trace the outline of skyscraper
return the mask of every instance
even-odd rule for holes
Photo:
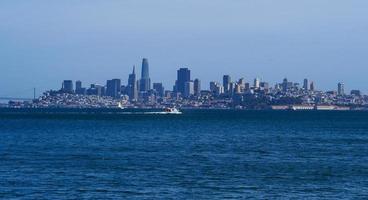
[[[193,81],[189,81],[185,83],[184,94],[185,97],[189,97],[193,95],[194,95],[194,85]]]
[[[77,91],[81,90],[82,86],[82,82],[78,80],[77,82],[76,80],[76,86],[75,90]]]
[[[64,80],[62,86],[62,91],[66,93],[73,93],[73,81],[71,80]]]
[[[143,58],[142,63],[142,67],[140,83],[140,91],[147,91],[151,89],[151,81],[149,77],[149,67],[148,60],[147,58]]]
[[[153,89],[157,92],[158,96],[163,97],[164,95],[164,88],[162,83],[153,83]]]
[[[309,87],[310,91],[314,91],[315,90],[315,86],[313,80],[310,84],[310,89]]]
[[[78,80],[79,81],[76,81],[75,93],[78,94],[85,94],[85,91],[86,89],[82,87],[82,82]]]
[[[309,83],[308,79],[304,79],[303,88],[303,89],[307,91],[308,89],[309,91]]]
[[[344,83],[343,82],[339,82],[338,85],[338,95],[344,95],[345,94],[344,89]]]
[[[282,84],[282,90],[285,92],[287,92],[288,88],[289,90],[288,86],[288,82],[287,78],[284,78]]]
[[[177,75],[176,88],[176,92],[180,92],[180,93],[184,94],[185,87],[185,83],[190,81],[190,70],[187,68],[181,68],[177,71]]]
[[[255,78],[254,81],[254,88],[259,88],[260,86],[260,79],[259,78]]]
[[[223,83],[224,91],[227,95],[229,93],[230,87],[231,79],[230,75],[224,75],[223,78]]]
[[[121,80],[119,79],[113,79],[111,80],[107,80],[106,89],[106,95],[109,96],[116,98],[119,98],[120,96],[121,84]]]
[[[128,83],[128,87],[127,87],[129,99],[132,101],[136,101],[138,98],[138,84],[135,72],[135,66],[133,66],[133,70],[132,74],[129,74]]]
[[[199,79],[195,79],[194,82],[194,95],[196,96],[200,96],[201,90],[201,83]]]

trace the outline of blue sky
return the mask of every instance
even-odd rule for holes
[[[84,84],[96,83],[105,84],[106,79],[119,78],[125,83],[134,63],[140,70],[141,58],[148,57],[152,82],[162,82],[170,90],[176,78],[176,70],[180,67],[189,67],[192,71],[192,77],[201,79],[203,87],[207,87],[209,81],[214,80],[221,81],[223,74],[229,74],[235,79],[242,77],[251,82],[256,76],[273,84],[280,81],[285,77],[292,81],[302,82],[303,78],[307,77],[315,82],[317,89],[335,89],[339,81],[344,81],[347,89],[359,89],[368,93],[367,75],[368,71],[368,12],[368,0],[277,0],[122,0],[65,0],[61,1],[43,0],[1,0],[0,5],[0,96],[31,97],[35,86],[39,92],[48,89],[59,89],[63,79],[82,80]]]

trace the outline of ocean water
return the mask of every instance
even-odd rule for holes
[[[269,199],[368,199],[368,112],[260,111],[202,111],[188,110],[182,115],[147,115],[89,114],[0,114],[0,199],[241,199],[246,198]]]

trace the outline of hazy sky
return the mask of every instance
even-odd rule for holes
[[[210,80],[222,81],[222,74],[229,74],[235,79],[243,77],[252,82],[255,76],[273,84],[280,81],[285,77],[292,81],[302,82],[305,77],[315,81],[317,89],[335,89],[338,81],[344,81],[347,89],[360,89],[368,93],[368,0],[362,0],[135,0],[0,0],[0,96],[25,97],[32,97],[32,88],[36,87],[39,92],[46,89],[59,89],[63,79],[82,80],[84,85],[95,83],[105,84],[106,79],[121,78],[125,84],[133,65],[137,65],[140,74],[141,59],[146,56],[149,60],[152,83],[161,81],[170,90],[176,78],[176,70],[180,67],[189,67],[192,71],[192,77],[201,79],[203,87],[207,88]]]

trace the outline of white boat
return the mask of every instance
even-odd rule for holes
[[[182,112],[175,108],[165,108],[163,112],[165,114],[182,114]]]
[[[123,109],[125,109],[121,102],[118,103],[118,108]]]

